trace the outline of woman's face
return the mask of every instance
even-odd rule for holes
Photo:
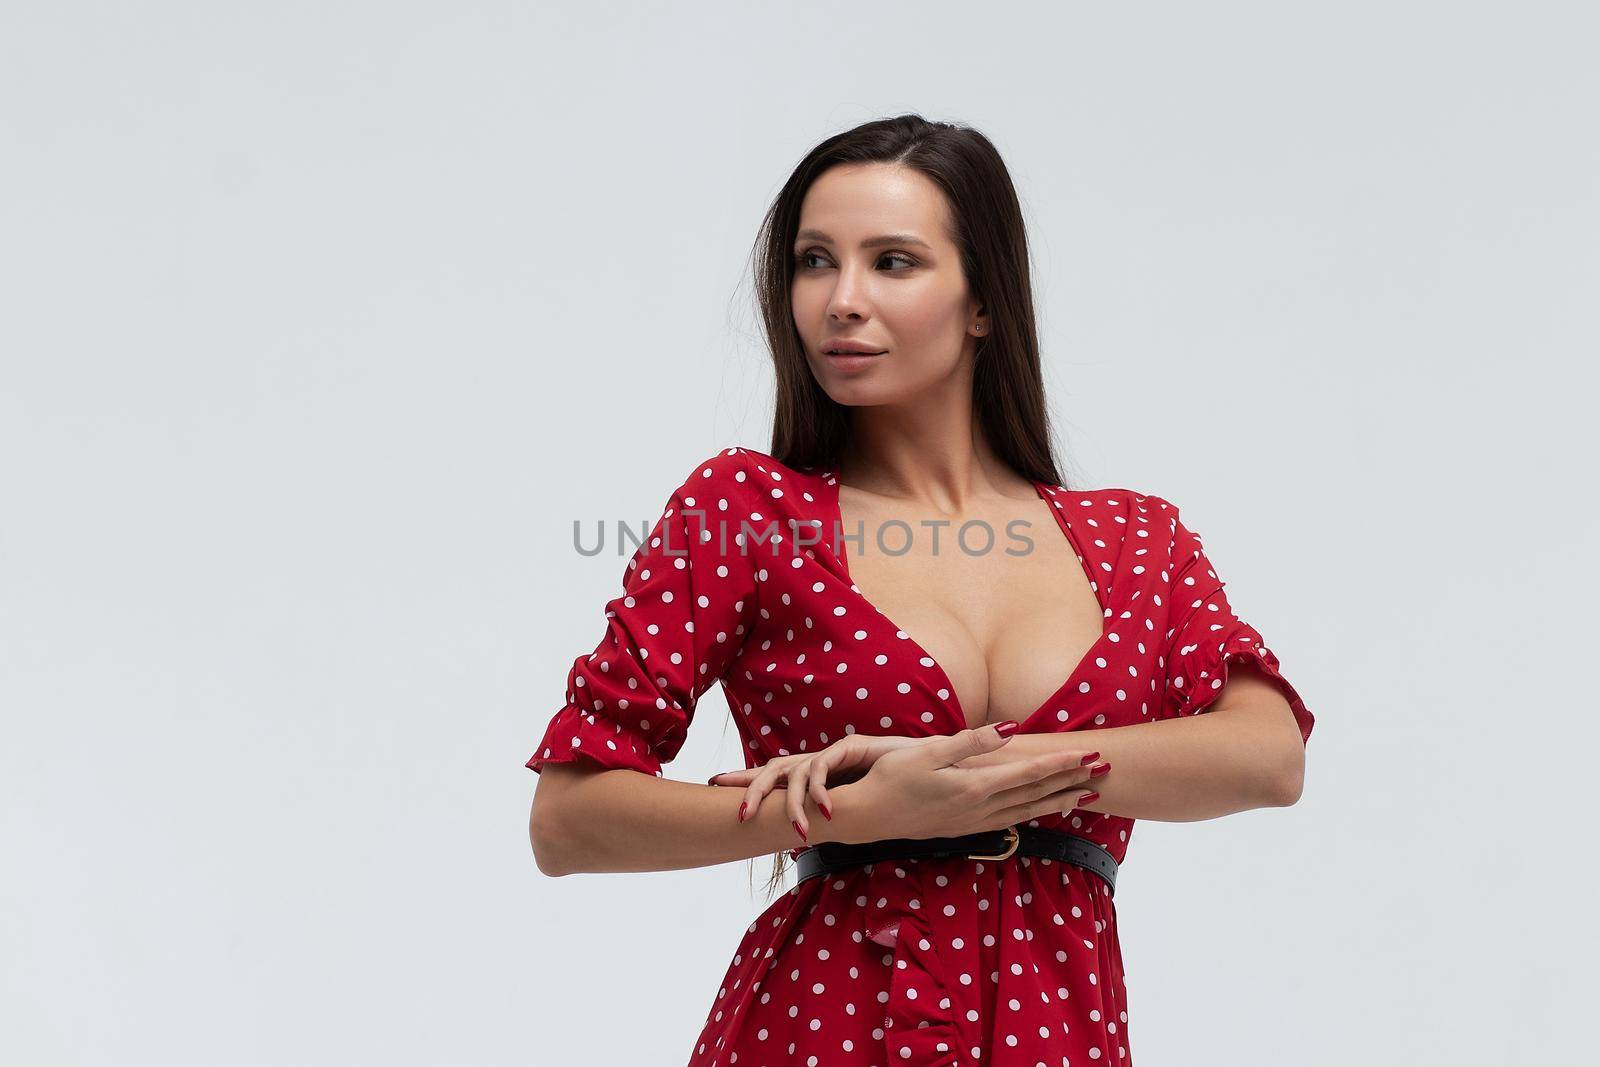
[[[918,171],[890,164],[849,164],[832,167],[813,182],[803,200],[793,252],[796,258],[791,298],[796,327],[813,374],[834,401],[854,405],[895,403],[952,379],[971,362],[979,327],[986,334],[989,328],[967,286],[956,247],[948,237],[948,206],[941,190]],[[879,355],[835,356],[826,353],[840,341],[858,342]]]

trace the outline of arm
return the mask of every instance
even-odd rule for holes
[[[622,769],[550,764],[543,770],[530,816],[530,839],[540,871],[551,876],[581,873],[675,870],[720,864],[803,846],[782,804],[764,804],[742,823],[736,819],[745,789],[691,784]],[[846,839],[864,832],[866,814],[849,785],[832,788],[834,819],[812,818],[808,843]]]
[[[1100,798],[1082,807],[1136,819],[1179,822],[1200,821],[1255,808],[1293,805],[1301,796],[1305,745],[1289,704],[1278,688],[1248,661],[1233,663],[1228,681],[1214,705],[1201,714],[1118,727],[1016,735],[1004,749],[967,758],[961,766],[975,766],[1069,749],[1096,748],[1116,772],[1096,780]]]
[[[699,463],[670,496],[657,522],[627,564],[621,593],[606,604],[604,630],[593,652],[576,657],[568,674],[564,703],[553,715],[526,765],[541,776],[529,820],[529,836],[540,870],[552,873],[612,869],[663,869],[736,859],[734,852],[709,853],[695,846],[710,843],[714,829],[707,804],[719,790],[662,779],[660,769],[680,751],[700,697],[729,671],[759,615],[758,560],[741,533],[728,531],[723,515],[749,515],[745,456],[734,448]],[[671,837],[689,834],[682,851],[671,848]],[[763,840],[742,855],[767,850]],[[727,821],[734,828],[735,799]]]
[[[690,785],[622,769],[591,771],[549,765],[556,773],[540,789],[555,787],[560,803],[542,809],[537,798],[530,826],[541,870],[553,875],[590,871],[641,871],[704,866],[799,846],[785,805],[762,804],[755,815],[737,822],[737,804],[743,800],[744,789]],[[1088,775],[1080,749],[1016,761],[1005,767],[963,770],[961,763],[1015,742],[994,728],[973,729],[886,752],[865,777],[830,790],[835,816],[830,820],[812,819],[811,844],[833,841],[855,843],[889,837],[919,838],[967,833],[1054,813],[1077,803]]]

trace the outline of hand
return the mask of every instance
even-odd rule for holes
[[[809,795],[828,819],[833,819],[826,785],[837,778],[852,781],[860,777],[882,756],[889,752],[935,740],[939,735],[918,737],[851,734],[817,752],[776,757],[760,767],[719,773],[708,780],[708,784],[734,787],[746,786],[745,800],[740,816],[741,823],[755,815],[763,798],[775,788],[787,790],[786,801],[790,818],[808,835],[811,826],[805,812],[805,801]]]
[[[999,735],[992,724],[946,736],[884,754],[866,776],[849,786],[851,818],[830,829],[835,840],[854,842],[894,838],[919,839],[956,836],[999,829],[1050,814],[1064,814],[1077,808],[1080,798],[1095,791],[1084,787],[1092,770],[1081,761],[1091,750],[1069,750],[996,764],[960,767],[961,760],[1003,747],[1009,739]]]

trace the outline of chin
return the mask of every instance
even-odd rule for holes
[[[849,407],[861,407],[884,406],[906,402],[913,396],[913,392],[904,388],[876,383],[854,382],[839,382],[823,388],[837,404]]]

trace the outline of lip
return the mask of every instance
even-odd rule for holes
[[[871,367],[882,357],[882,353],[847,353],[843,354],[827,354],[826,357],[830,368],[841,373],[852,374],[865,371]]]
[[[823,344],[822,350],[825,355],[839,355],[843,356],[862,355],[881,355],[887,350],[878,350],[863,342],[843,339],[837,339]]]

